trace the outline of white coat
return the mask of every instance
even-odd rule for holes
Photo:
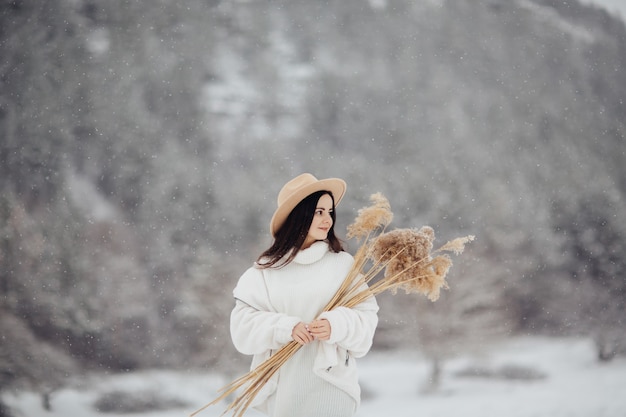
[[[378,305],[373,297],[353,308],[339,307],[327,312],[321,312],[344,280],[354,261],[352,256],[346,252],[335,253],[330,251],[328,243],[319,241],[299,252],[291,263],[280,268],[260,269],[252,266],[242,275],[233,293],[237,302],[231,314],[230,329],[233,342],[239,352],[253,356],[251,369],[255,368],[275,351],[292,340],[291,334],[294,326],[301,321],[307,323],[319,317],[327,319],[331,326],[331,335],[328,341],[314,341],[318,346],[313,368],[302,372],[312,372],[348,393],[358,405],[360,401],[360,390],[355,360],[350,359],[364,356],[371,347],[378,320]],[[257,396],[252,406],[266,412],[276,389],[276,382],[280,375],[280,369]]]

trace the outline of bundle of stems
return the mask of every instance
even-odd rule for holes
[[[445,254],[433,255],[437,253],[446,252],[462,253],[466,243],[473,240],[475,236],[468,236],[452,240],[432,252],[434,233],[431,227],[425,226],[420,229],[397,229],[387,233],[383,231],[393,218],[389,203],[385,197],[378,193],[371,196],[372,205],[360,210],[356,219],[348,228],[348,238],[362,239],[363,243],[354,256],[354,263],[341,285],[322,311],[329,311],[337,307],[353,308],[364,301],[385,291],[395,292],[399,289],[404,289],[406,293],[417,292],[427,296],[432,302],[438,299],[441,288],[448,288],[445,278],[451,265],[450,258]],[[210,406],[218,403],[245,386],[245,390],[226,408],[222,415],[232,412],[235,417],[241,417],[249,407],[258,393],[279,369],[286,362],[300,349],[301,345],[292,340],[254,369],[220,389],[221,395],[189,416],[192,417]],[[384,271],[383,278],[374,279]]]

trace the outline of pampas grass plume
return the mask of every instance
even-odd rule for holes
[[[384,229],[393,220],[393,214],[391,210],[389,200],[380,193],[375,193],[370,196],[371,205],[367,207],[360,209],[357,216],[352,224],[348,226],[347,238],[353,238],[362,239],[367,237],[374,231],[380,228]]]

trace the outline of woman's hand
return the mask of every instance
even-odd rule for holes
[[[292,334],[292,339],[301,345],[306,345],[314,340],[313,336],[309,330],[309,326],[302,322],[293,327]]]
[[[310,323],[308,329],[313,337],[320,340],[324,341],[329,339],[331,335],[331,327],[330,322],[326,319],[317,319]]]

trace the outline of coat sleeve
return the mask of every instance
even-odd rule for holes
[[[294,326],[301,321],[300,318],[276,312],[271,305],[261,270],[250,268],[240,279],[233,293],[235,300],[235,306],[231,312],[230,323],[231,338],[236,349],[241,353],[251,355],[260,354],[270,350],[278,349],[292,340],[291,334]]]
[[[330,311],[322,313],[319,317],[329,320],[331,327],[331,334],[330,339],[325,342],[329,344],[336,344],[340,347],[349,351],[356,357],[362,357],[368,352],[372,345],[375,331],[378,321],[378,312],[379,308],[374,296],[373,296],[353,308],[341,307],[337,307]]]

